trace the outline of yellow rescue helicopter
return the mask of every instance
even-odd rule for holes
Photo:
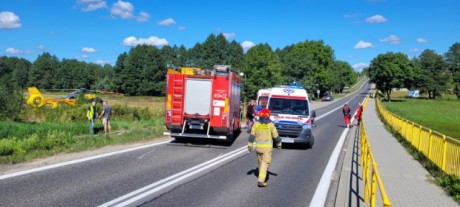
[[[59,103],[64,103],[72,106],[76,105],[76,99],[79,95],[81,93],[85,93],[84,95],[85,99],[92,100],[98,100],[98,98],[100,102],[100,98],[96,97],[96,94],[86,93],[86,89],[78,89],[67,96],[66,98],[62,99],[57,99],[45,98],[41,93],[36,87],[28,87],[29,97],[27,100],[27,104],[35,108],[44,106],[45,105],[51,105],[52,109],[57,107]]]

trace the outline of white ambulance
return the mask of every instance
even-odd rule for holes
[[[270,88],[260,89],[257,94],[257,108],[262,108],[267,107],[270,111],[271,115],[270,118],[275,125],[283,143],[291,143],[304,145],[308,148],[312,148],[314,141],[314,137],[312,133],[312,125],[316,116],[315,111],[310,109],[310,106],[307,92],[302,86],[292,83],[294,84],[277,86]]]

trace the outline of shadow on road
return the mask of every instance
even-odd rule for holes
[[[350,187],[348,197],[349,195],[349,206],[353,205],[352,204],[353,199],[357,200],[356,204],[359,207],[361,202],[365,201],[364,200],[360,195],[360,183],[362,179],[359,174],[360,164],[360,159],[359,161],[360,153],[360,128],[358,127],[355,131],[355,136],[354,136],[352,157],[351,164],[352,168],[350,172],[350,181],[349,185]]]
[[[194,147],[211,148],[220,148],[225,149],[228,147],[232,146],[235,141],[241,133],[241,130],[236,130],[238,131],[235,131],[232,137],[227,137],[227,139],[221,139],[223,140],[218,139],[198,138],[177,137],[167,145],[180,146]]]
[[[258,178],[259,172],[258,168],[253,169],[249,170],[246,174],[248,175],[252,175],[256,177],[257,178]],[[270,171],[267,171],[267,176],[265,181],[267,182],[269,179],[270,175],[277,176],[279,175]]]

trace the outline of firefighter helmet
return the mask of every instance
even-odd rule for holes
[[[270,112],[267,108],[263,108],[260,112],[259,115],[260,117],[264,117],[269,118],[270,116]]]

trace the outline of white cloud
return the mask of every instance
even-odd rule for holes
[[[421,38],[417,38],[416,41],[418,43],[426,43],[429,41],[427,39]]]
[[[234,38],[236,35],[235,33],[223,33],[224,36],[227,40],[230,39]]]
[[[360,72],[365,68],[370,66],[369,65],[369,64],[361,62],[361,63],[354,64],[352,67],[355,71]]]
[[[249,41],[243,41],[245,42],[241,43],[242,48],[245,50],[247,50],[255,46],[255,44],[253,42]]]
[[[141,11],[139,16],[137,17],[137,21],[139,22],[143,22],[148,21],[148,20],[150,17],[149,13]]]
[[[360,49],[371,48],[375,46],[372,43],[363,41],[364,40],[360,40],[354,47],[354,49]]]
[[[111,10],[110,8],[110,12],[113,16],[118,17],[125,19],[134,18],[133,11],[134,11],[134,7],[130,2],[126,2],[119,0],[118,2],[113,4]]]
[[[181,30],[186,30],[186,27],[182,26],[179,26],[178,29]]]
[[[97,59],[96,64],[101,65],[109,64],[112,62],[109,60],[98,60]]]
[[[15,13],[7,11],[0,13],[0,28],[12,29],[21,27],[20,19]]]
[[[29,50],[25,51],[13,48],[7,48],[5,51],[6,53],[10,54],[19,55],[26,54],[30,54],[33,52]]]
[[[414,49],[409,50],[409,53],[420,53],[422,50],[418,48],[414,48]]]
[[[387,21],[387,20],[384,16],[380,15],[376,15],[366,18],[366,22],[371,23],[382,23]]]
[[[175,24],[177,23],[173,20],[175,19],[169,18],[164,20],[163,20],[157,23],[162,26],[168,26],[174,24]]]
[[[148,38],[141,38],[137,39],[136,37],[132,36],[128,37],[123,40],[123,45],[132,47],[134,46],[146,44],[145,45],[161,46],[168,45],[168,41],[166,39],[157,37],[156,36],[152,36]]]
[[[81,9],[81,10],[86,12],[93,11],[98,9],[107,8],[107,2],[102,0],[80,0],[77,2],[83,5]]]
[[[12,54],[19,54],[22,52],[20,50],[13,48],[8,48],[4,51],[7,53]]]
[[[94,53],[97,51],[93,48],[85,47],[83,49],[82,47],[82,52],[89,53]]]
[[[400,44],[400,40],[399,37],[398,37],[395,35],[389,35],[391,36],[381,39],[378,40],[381,42],[389,42],[391,44]]]

